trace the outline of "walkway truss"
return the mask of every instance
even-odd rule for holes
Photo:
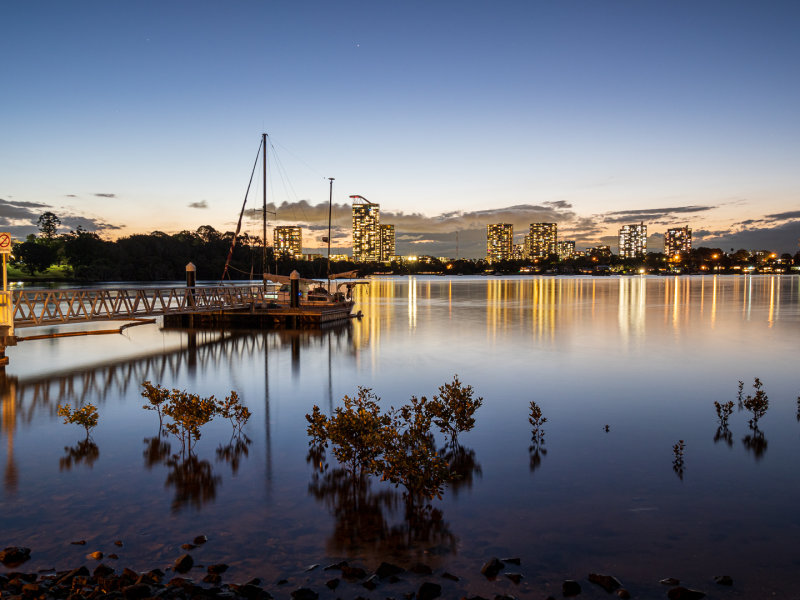
[[[224,286],[164,288],[110,289],[78,289],[13,291],[13,322],[15,328],[94,321],[135,319],[184,312],[207,312],[248,307],[256,303],[273,301],[276,297],[276,286],[247,285],[243,286]]]

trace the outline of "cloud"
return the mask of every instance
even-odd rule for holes
[[[192,202],[188,205],[191,208],[200,209],[204,209],[208,208],[208,204],[206,200],[200,200],[202,201]]]
[[[67,216],[63,217],[60,217],[62,224],[61,229],[75,230],[79,227],[86,231],[108,231],[119,230],[123,228],[123,226],[106,223],[97,219],[80,216]]]
[[[117,198],[117,195],[113,193],[95,193],[94,195],[95,197],[108,198]]]
[[[4,219],[4,223],[10,223],[21,220],[26,221],[35,222],[42,213],[50,209],[48,205],[42,203],[24,202],[11,201],[0,199],[0,219]]]
[[[715,206],[705,206],[692,205],[688,206],[647,209],[642,209],[618,211],[614,211],[598,215],[604,223],[642,222],[646,221],[653,224],[667,224],[675,222],[676,218],[674,215],[704,212],[718,208]]]
[[[800,219],[800,210],[796,211],[792,211],[767,215],[763,218],[770,221],[787,220]]]
[[[718,247],[724,250],[731,248],[738,249],[742,248],[752,250],[768,250],[780,253],[796,253],[800,248],[800,221],[792,221],[769,227],[761,227],[747,228],[736,231],[720,232],[708,232],[708,235],[701,235],[701,231],[695,232],[693,243],[695,247],[700,245],[712,247]]]

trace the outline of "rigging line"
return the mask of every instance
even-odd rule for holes
[[[310,170],[315,173],[323,179],[326,179],[325,175],[319,173],[316,169],[312,167],[306,162],[296,154],[294,153],[285,146],[277,142],[280,147],[286,152],[302,163],[304,165]],[[272,146],[272,139],[270,139],[270,143]]]
[[[272,144],[270,143],[273,150],[272,154],[275,164],[275,170],[282,183],[287,196],[296,204],[298,200],[297,194],[291,183],[291,181],[288,176],[288,173],[284,167],[276,150]],[[273,202],[277,212],[277,202]],[[296,218],[296,215],[291,215]]]
[[[270,144],[273,150],[272,155],[274,158],[276,169],[286,192],[288,196],[292,199],[294,204],[300,208],[303,222],[309,222],[306,212],[301,204],[297,193],[292,184],[287,171],[283,165],[277,152],[277,151],[270,140]],[[293,208],[291,217],[297,222],[297,215]],[[276,212],[277,210],[277,202],[276,205]]]
[[[241,228],[242,220],[249,192],[253,179],[255,171],[261,151],[262,144],[260,140],[257,153],[251,173],[244,199],[237,223],[237,227],[231,242],[231,246],[229,250],[224,269],[220,280],[220,284],[225,278],[232,258],[236,240]]]

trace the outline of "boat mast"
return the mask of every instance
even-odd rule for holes
[[[262,141],[263,153],[262,157],[263,165],[263,196],[262,219],[262,245],[263,243],[262,260],[263,288],[266,292],[267,278],[267,193],[266,189],[267,165],[267,134],[262,132]]]
[[[332,209],[332,189],[334,178],[330,177],[329,180],[330,184],[329,199],[328,231],[327,242],[327,290],[330,295],[330,278],[331,272],[330,261],[331,239],[331,231]]]

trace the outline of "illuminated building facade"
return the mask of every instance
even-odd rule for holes
[[[665,238],[665,254],[668,260],[674,260],[679,257],[688,255],[691,250],[692,244],[692,230],[687,226],[685,227],[668,229]]]
[[[380,260],[384,262],[391,262],[396,257],[395,240],[395,230],[394,225],[388,224],[382,224],[379,226],[380,232]]]
[[[557,223],[531,223],[528,237],[529,253],[529,258],[545,258],[553,254],[557,254]]]
[[[512,224],[500,223],[487,225],[487,261],[492,262],[511,259],[513,250],[513,228]]]
[[[575,240],[564,240],[566,241],[557,242],[557,253],[560,260],[569,260],[575,256]]]
[[[622,258],[631,258],[644,257],[647,249],[647,226],[642,223],[638,224],[626,225],[619,230],[619,256]]]
[[[379,205],[371,202],[360,196],[350,196],[354,199],[352,207],[353,227],[353,262],[377,262],[381,260],[381,231],[379,225]]]
[[[302,255],[302,229],[298,226],[276,226],[273,233],[274,251],[276,255],[285,254],[294,257]]]

